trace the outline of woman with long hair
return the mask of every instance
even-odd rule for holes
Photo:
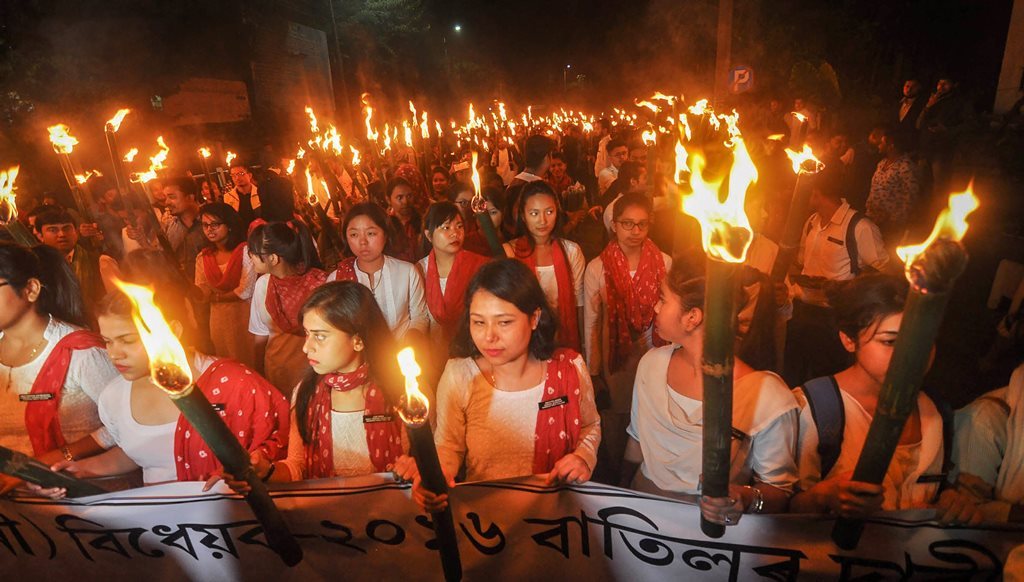
[[[559,345],[582,351],[580,323],[583,319],[583,279],[585,267],[585,258],[579,245],[562,237],[563,214],[560,207],[559,198],[546,182],[538,180],[527,184],[522,188],[517,206],[516,227],[516,238],[504,244],[506,255],[523,263],[533,272],[544,292],[550,306],[557,316]]]
[[[256,276],[251,255],[247,251],[245,226],[239,214],[230,205],[220,202],[206,204],[200,208],[198,219],[208,242],[196,259],[195,272],[195,284],[210,304],[209,331],[215,355],[231,358],[247,366],[253,366],[255,358],[253,337],[249,334],[238,333],[238,329],[247,329],[250,315],[250,302],[256,282]]]
[[[28,248],[0,241],[0,445],[35,457],[48,464],[64,459],[88,456],[103,451],[96,436],[102,427],[96,404],[104,387],[118,373],[103,350],[102,338],[84,328],[86,320],[79,286],[69,265],[60,252],[44,245]],[[20,485],[20,480],[0,475],[0,495]]]

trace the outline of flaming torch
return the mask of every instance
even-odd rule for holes
[[[18,219],[18,214],[14,189],[14,183],[18,175],[20,166],[14,166],[5,171],[0,172],[0,224],[6,227],[7,231],[18,244],[27,247],[35,246],[39,242],[25,227]]]
[[[104,132],[114,172],[114,176],[117,188],[121,196],[127,196],[129,189],[127,174],[122,161],[117,144],[116,135],[126,115],[130,113],[130,109],[120,109],[114,116],[105,123]]]
[[[248,454],[200,389],[196,391],[188,358],[183,347],[172,331],[160,310],[153,301],[153,291],[147,288],[115,280],[115,284],[131,301],[134,307],[133,320],[149,358],[152,380],[169,395],[172,401],[210,447],[227,472],[247,482],[251,489],[245,498],[262,527],[269,547],[276,551],[287,565],[293,566],[302,560],[302,551],[268,492],[265,483],[257,477],[250,463]]]
[[[428,490],[436,494],[444,494],[448,492],[447,481],[442,471],[430,426],[428,422],[429,402],[425,395],[419,390],[417,378],[421,375],[421,369],[416,360],[413,348],[406,347],[397,354],[398,363],[405,380],[405,393],[398,408],[399,415],[405,424],[410,443],[410,452],[416,461],[423,486]],[[444,574],[447,581],[462,580],[462,568],[450,504],[442,511],[431,515],[437,540]]]
[[[204,178],[208,188],[212,200],[218,198],[216,190],[212,181],[208,161],[212,154],[211,153],[210,149],[204,146],[198,149],[198,151],[203,169],[204,173]]]
[[[930,356],[954,283],[965,268],[968,258],[961,241],[968,228],[966,217],[980,205],[970,184],[965,191],[949,195],[947,208],[941,212],[930,235],[924,243],[897,248],[897,254],[905,265],[905,273],[910,285],[900,328],[872,422],[852,477],[856,481],[880,484],[885,476],[907,420],[917,405],[918,393],[929,364]],[[854,549],[858,545],[864,525],[863,521],[840,518],[832,530],[832,540],[842,549]]]
[[[68,126],[64,124],[58,124],[47,128],[53,149],[58,156],[62,171],[75,201],[78,211],[85,221],[89,223],[93,222],[89,206],[83,197],[85,193],[82,187],[75,178],[74,167],[70,155],[75,147],[79,142],[76,138],[70,135]]]
[[[792,163],[793,170],[796,175],[793,193],[780,244],[780,248],[773,266],[771,277],[774,281],[783,281],[798,252],[803,228],[809,214],[810,188],[805,187],[801,190],[802,177],[815,175],[825,168],[824,164],[816,158],[810,147],[805,144],[800,152],[789,149],[784,150]]]
[[[493,257],[500,258],[504,258],[505,254],[501,243],[494,225],[490,218],[487,208],[487,200],[482,196],[481,187],[481,181],[477,167],[478,155],[477,151],[473,149],[472,156],[472,174],[471,178],[474,189],[474,195],[471,201],[471,208],[480,227],[486,238]]]
[[[731,136],[733,161],[728,178],[728,191],[724,201],[719,200],[720,183],[707,183],[703,176],[705,161],[701,154],[695,152],[688,156],[692,193],[682,197],[682,210],[700,223],[703,247],[707,256],[706,284],[704,314],[704,342],[702,359],[703,403],[702,494],[712,497],[728,497],[729,488],[733,396],[733,376],[736,311],[735,299],[740,271],[753,236],[744,208],[746,190],[757,178],[757,171],[740,136]],[[701,529],[707,536],[717,538],[725,534],[724,526],[706,521],[701,517]]]

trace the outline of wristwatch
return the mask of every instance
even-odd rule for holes
[[[745,489],[751,490],[753,497],[752,501],[745,511],[747,513],[762,513],[764,506],[764,500],[762,492],[754,486],[744,486]]]

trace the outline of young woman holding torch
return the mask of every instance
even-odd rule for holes
[[[80,478],[120,475],[141,468],[144,483],[148,485],[172,481],[208,480],[206,490],[213,486],[222,468],[208,445],[151,377],[150,360],[133,319],[133,303],[122,291],[114,291],[106,296],[97,307],[99,327],[109,355],[120,374],[107,385],[99,399],[99,414],[105,428],[100,444],[109,449],[108,453],[77,461],[63,460],[52,467],[54,471],[65,470]],[[235,361],[213,357],[188,349],[187,339],[185,345],[197,384],[246,449],[270,458],[277,458],[283,454],[288,432],[288,402],[271,384],[247,367]],[[157,290],[161,310],[171,318],[169,325],[178,333],[182,332],[183,307]],[[63,497],[63,489],[33,489],[42,494],[56,498]]]
[[[908,509],[936,505],[941,522],[978,523],[982,517],[970,500],[953,489],[945,488],[943,418],[933,401],[923,393],[918,394],[916,410],[909,417],[883,483],[879,485],[851,480],[850,476],[861,454],[900,330],[908,286],[904,277],[871,273],[836,285],[827,290],[830,305],[836,310],[840,341],[853,359],[853,365],[832,376],[814,379],[794,391],[800,405],[799,492],[793,498],[790,509],[793,513],[829,513],[849,518],[863,517],[879,510]]]
[[[588,480],[594,469],[601,432],[590,376],[581,356],[572,350],[556,348],[554,338],[558,324],[543,292],[529,268],[514,260],[497,260],[482,267],[467,289],[464,315],[451,350],[457,358],[450,360],[439,382],[437,392],[437,427],[435,439],[443,471],[451,483],[464,464],[468,481],[499,479],[524,475],[542,475],[550,483],[580,483]],[[423,488],[418,476],[414,475],[414,500],[431,513],[446,507],[447,495],[436,495]]]
[[[306,375],[294,392],[287,459],[277,461],[260,451],[252,452],[251,461],[258,475],[271,483],[335,477],[352,477],[394,470],[395,464],[407,448],[401,420],[393,409],[398,397],[389,391],[403,385],[394,363],[395,343],[374,297],[365,286],[351,282],[330,282],[315,290],[302,308],[301,315],[306,337],[303,349],[309,362]],[[246,483],[225,474],[227,484],[243,495],[249,490]]]
[[[701,451],[704,422],[702,359],[704,353],[705,297],[705,279],[698,270],[679,261],[673,265],[661,287],[660,297],[655,306],[655,332],[673,344],[651,350],[640,361],[636,376],[622,483],[638,490],[699,502],[704,519],[722,525],[736,525],[744,513],[784,513],[797,478],[795,455],[798,417],[797,405],[787,386],[773,373],[753,370],[739,359],[735,359],[732,420],[732,447],[728,497],[701,496]]]

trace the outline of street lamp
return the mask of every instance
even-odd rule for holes
[[[453,28],[456,33],[461,32],[462,28],[460,24],[455,24]]]
[[[567,93],[567,71],[571,68],[571,64],[567,64],[563,70],[563,93]]]

